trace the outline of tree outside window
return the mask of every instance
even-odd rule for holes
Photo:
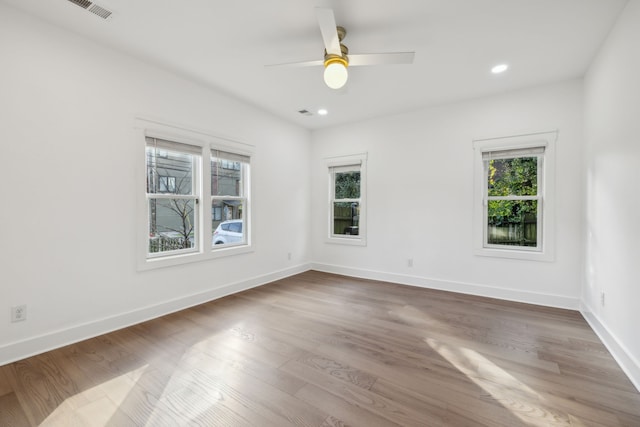
[[[555,206],[555,156],[557,131],[534,133],[473,140],[475,166],[473,216],[474,220],[473,233],[474,251],[475,255],[539,261],[553,261],[555,256],[555,244],[554,240],[555,226],[554,214]]]
[[[538,157],[517,157],[504,159],[492,159],[487,161],[487,244],[529,247],[538,247]]]
[[[347,172],[335,172],[335,199],[333,203],[334,208],[333,223],[333,234],[354,235],[359,235],[360,189],[360,182],[361,176],[359,171],[351,171]]]
[[[367,154],[363,154],[330,158],[326,160],[329,174],[329,225],[328,242],[362,246],[366,245],[365,219],[366,211],[365,203],[366,167]]]
[[[189,250],[195,248],[196,219],[195,211],[198,198],[196,181],[194,181],[194,171],[198,170],[199,157],[197,147],[190,147],[183,144],[166,142],[153,139],[146,146],[147,193],[149,208],[149,254]]]

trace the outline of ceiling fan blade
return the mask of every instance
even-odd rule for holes
[[[329,8],[316,8],[316,12],[326,51],[329,54],[341,55],[340,40],[337,31],[337,27],[333,10]]]
[[[271,64],[265,65],[265,67],[272,68],[296,68],[312,66],[324,66],[324,60],[313,60],[309,61],[295,62],[287,63]]]
[[[362,54],[348,55],[349,61],[349,66],[381,65],[390,64],[409,64],[413,63],[415,52],[397,52],[393,53]]]

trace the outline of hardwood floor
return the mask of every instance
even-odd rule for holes
[[[0,368],[0,426],[279,426],[569,426],[640,426],[640,396],[578,312],[337,276],[312,271],[1,367]]]

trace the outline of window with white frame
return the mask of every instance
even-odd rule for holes
[[[545,133],[473,141],[476,154],[476,192],[478,196],[474,210],[476,237],[476,254],[481,255],[526,259],[553,260],[553,190],[553,171],[555,132]]]
[[[249,157],[242,155],[220,150],[212,150],[211,155],[211,206],[213,225],[213,232],[212,241],[214,245],[237,245],[246,244],[246,234],[247,226],[244,213],[247,203],[247,194],[246,179],[248,175]]]
[[[155,138],[147,138],[146,155],[146,185],[148,220],[148,257],[154,257],[187,253],[198,249],[199,226],[198,203],[202,196],[200,175],[201,165],[201,147]],[[172,191],[169,191],[172,182]]]
[[[164,138],[146,136],[145,163],[146,178],[145,209],[146,225],[143,269],[153,265],[171,265],[246,251],[250,245],[249,208],[250,204],[249,193],[250,153],[243,150],[234,151],[233,147],[221,146],[214,141]]]
[[[366,244],[366,206],[365,202],[366,164],[366,155],[355,155],[328,159],[327,163],[329,175],[329,242],[362,245]]]

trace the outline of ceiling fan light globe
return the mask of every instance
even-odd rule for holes
[[[339,89],[345,85],[347,81],[348,77],[348,73],[347,69],[345,65],[339,62],[334,62],[329,64],[325,67],[324,74],[324,80],[327,86],[332,89]]]

